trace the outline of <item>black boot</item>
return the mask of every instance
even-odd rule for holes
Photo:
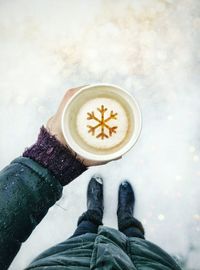
[[[122,182],[119,188],[118,197],[118,210],[117,208],[118,224],[119,230],[123,232],[126,229],[131,226],[133,226],[137,228],[144,234],[144,230],[142,224],[135,218],[134,217],[135,195],[133,189],[131,185],[128,181],[123,181],[125,182]]]
[[[97,225],[102,225],[103,212],[104,208],[103,199],[103,179],[98,175],[94,175],[91,179],[88,185],[87,194],[87,211],[83,213],[80,217],[78,221],[78,225],[79,225],[81,221],[86,220],[90,221]]]

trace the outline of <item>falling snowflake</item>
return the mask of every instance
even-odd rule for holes
[[[93,110],[91,113],[87,113],[87,116],[88,114],[87,120],[95,120],[98,124],[94,126],[88,125],[87,124],[88,129],[88,133],[90,133],[94,136],[96,135],[96,138],[100,138],[102,139],[111,137],[113,133],[116,133],[117,126],[112,126],[112,127],[107,124],[110,120],[114,119],[115,121],[117,118],[117,113],[115,113],[112,111],[110,111],[110,116],[106,118],[105,117],[105,113],[107,110],[108,109],[103,106],[105,105],[101,105],[101,107],[96,109],[101,113],[101,119],[95,116],[95,114]],[[98,128],[101,128],[101,132],[98,134],[97,135],[95,133]],[[106,132],[107,130],[107,134]]]

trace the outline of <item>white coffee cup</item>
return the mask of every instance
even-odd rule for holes
[[[109,84],[92,84],[82,88],[75,94],[71,98],[66,104],[63,111],[61,123],[63,135],[70,148],[79,155],[88,160],[101,161],[107,161],[115,159],[122,156],[132,148],[139,138],[142,126],[141,113],[139,106],[134,97],[125,90],[115,85]]]

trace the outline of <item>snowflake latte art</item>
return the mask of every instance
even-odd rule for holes
[[[80,109],[77,116],[77,129],[80,135],[85,142],[89,145],[98,149],[108,149],[114,147],[118,145],[122,142],[126,135],[128,128],[128,118],[124,109],[120,103],[112,99],[106,98],[95,98],[85,103]]]

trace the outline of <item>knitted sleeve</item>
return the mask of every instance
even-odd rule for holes
[[[78,159],[75,154],[72,153],[67,146],[65,146],[58,141],[55,136],[50,134],[44,126],[42,126],[37,140],[35,144],[28,148],[26,148],[23,154],[23,157],[27,157],[34,160],[44,167],[50,170],[60,182],[62,186],[66,185],[85,171],[87,168],[83,163],[83,162]]]

